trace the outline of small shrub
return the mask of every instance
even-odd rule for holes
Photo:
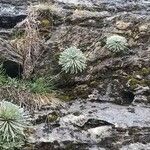
[[[62,67],[62,71],[65,71],[67,73],[76,74],[83,71],[86,67],[87,66],[86,62],[86,58],[84,54],[83,54],[81,50],[80,50],[75,47],[71,47],[63,51],[60,55],[59,59],[59,63]]]
[[[23,114],[23,109],[22,109],[18,106],[10,102],[4,101],[3,100],[0,104],[0,148],[5,149],[12,149],[16,147],[19,147],[24,144],[24,132],[25,122]]]
[[[108,37],[106,43],[106,47],[113,53],[124,53],[127,49],[128,51],[127,45],[127,41],[125,37],[117,35],[113,35],[113,36]]]

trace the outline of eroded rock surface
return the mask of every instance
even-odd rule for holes
[[[59,83],[58,87],[61,88],[65,96],[60,97],[75,100],[57,108],[49,107],[40,111],[32,118],[34,125],[33,133],[30,137],[29,141],[34,148],[29,146],[27,149],[58,150],[81,150],[111,150],[142,149],[149,150],[150,136],[150,52],[150,2],[147,0],[133,0],[135,1],[126,0],[54,0],[55,10],[52,15],[54,25],[46,42],[49,48],[42,61],[34,71],[36,74],[46,74],[50,69],[55,73],[60,71],[56,57],[58,56],[59,52],[70,46],[75,45],[85,53],[88,59],[88,67],[84,74],[73,77],[62,75],[63,79],[58,79]],[[12,1],[2,0],[0,6],[0,28],[12,28],[26,16],[26,7],[29,1]],[[106,37],[114,34],[125,36],[128,41],[130,51],[129,54],[120,56],[112,56],[110,52],[105,48]],[[7,33],[11,34],[8,29],[4,31]],[[1,31],[4,36],[3,29]]]
[[[52,59],[56,57],[58,53],[57,52],[63,50],[71,45],[74,45],[80,48],[86,55],[88,59],[88,67],[86,71],[81,75],[75,77],[75,79],[67,76],[64,80],[59,80],[60,87],[65,89],[68,96],[75,98],[87,98],[89,94],[93,94],[95,88],[97,92],[98,98],[108,101],[112,101],[119,104],[137,102],[138,104],[140,98],[142,103],[149,103],[150,98],[149,95],[150,91],[149,89],[150,83],[149,85],[150,77],[149,79],[150,67],[150,51],[149,47],[150,43],[150,2],[141,0],[135,1],[122,1],[116,0],[110,1],[106,0],[100,1],[82,1],[74,0],[76,1],[67,1],[59,0],[57,4],[61,10],[63,16],[64,16],[63,20],[60,19],[61,15],[59,17],[59,24],[56,23],[50,38],[46,43],[55,51],[55,55],[50,54],[45,57],[45,59]],[[130,52],[126,55],[118,56],[114,56],[104,47],[107,37],[114,34],[118,34],[123,36],[127,38],[129,46]],[[142,89],[148,89],[144,92],[138,93],[140,87]],[[68,85],[72,86],[72,91],[69,87],[69,92],[66,88]],[[41,68],[47,65],[46,60],[44,64]],[[55,72],[58,69],[54,68]],[[70,82],[68,84],[68,77]],[[55,16],[54,21],[55,23]]]
[[[140,148],[144,147],[148,150],[150,141],[150,116],[149,112],[150,110],[150,106],[145,107],[143,106],[132,106],[134,105],[126,106],[122,106],[114,104],[106,103],[101,103],[100,101],[84,100],[77,100],[72,102],[65,105],[63,109],[60,108],[57,112],[55,109],[55,112],[59,117],[52,121],[53,122],[47,120],[47,124],[43,123],[35,126],[33,134],[29,139],[34,143],[39,143],[39,145],[36,145],[37,149],[40,147],[42,148],[43,144],[41,144],[46,142],[45,149],[59,149],[61,146],[61,149],[84,149],[82,150],[93,149],[110,149],[114,150],[125,149],[130,148],[131,149],[135,147]],[[51,113],[47,113],[47,118],[51,117]],[[42,121],[46,121],[46,119]]]
[[[105,150],[134,149],[149,149],[150,137],[150,118],[149,114],[150,110],[149,106],[150,98],[149,69],[150,65],[150,37],[150,3],[147,1],[126,1],[114,0],[110,1],[106,0],[100,1],[97,0],[93,1],[88,0],[84,1],[74,0],[76,1],[58,0],[57,3],[61,9],[65,17],[56,25],[50,38],[47,42],[54,51],[61,51],[71,45],[75,45],[81,49],[87,56],[89,60],[88,68],[83,74],[70,79],[69,89],[67,88],[68,84],[67,77],[66,79],[67,83],[60,79],[60,87],[65,89],[66,94],[74,98],[88,98],[87,101],[83,101],[77,100],[67,105],[64,109],[60,109],[57,113],[61,116],[55,121],[47,124],[41,124],[35,128],[40,135],[38,139],[40,144],[35,146],[36,148],[45,146],[45,149],[66,149]],[[128,41],[130,49],[130,53],[124,56],[113,57],[108,50],[104,48],[106,37],[113,34],[118,34],[126,37]],[[43,135],[44,139],[40,139],[41,135]],[[118,105],[112,103],[114,103],[120,104]]]

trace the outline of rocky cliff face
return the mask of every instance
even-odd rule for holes
[[[142,96],[143,92],[149,93],[149,62],[150,51],[149,47],[150,41],[149,34],[150,36],[150,10],[150,6],[149,2],[145,1],[138,1],[134,2],[126,1],[106,1],[108,0],[100,1],[90,1],[73,1],[72,2],[66,1],[59,1],[58,6],[59,4],[62,13],[58,15],[60,21],[54,28],[51,38],[47,42],[52,48],[53,46],[55,51],[56,49],[61,50],[71,45],[75,45],[85,52],[87,56],[89,61],[87,71],[81,76],[76,77],[74,81],[77,83],[74,87],[73,93],[71,90],[71,96],[72,94],[76,97],[80,96],[86,97],[90,94],[94,93],[96,88],[96,94],[99,95],[97,98],[102,100],[113,101],[119,103],[130,103],[133,101],[138,101],[138,96],[143,97],[145,102],[149,104],[149,96]],[[129,55],[115,57],[111,55],[109,51],[104,47],[107,37],[113,34],[118,34],[123,36],[127,38],[128,40],[130,51]],[[66,16],[63,20],[61,16]],[[142,90],[143,88],[148,90],[148,91]],[[140,95],[139,91],[143,91]],[[107,96],[111,98],[108,100]],[[63,86],[66,83],[62,83]]]
[[[72,45],[75,45],[85,53],[88,59],[88,66],[86,71],[81,75],[79,75],[74,78],[63,75],[64,80],[59,79],[59,85],[65,94],[61,98],[73,99],[74,101],[68,102],[56,108],[50,107],[48,111],[42,110],[38,112],[33,120],[36,124],[34,133],[31,138],[32,143],[35,143],[35,149],[39,148],[44,150],[53,149],[79,149],[83,150],[89,149],[93,150],[104,149],[115,150],[119,149],[124,150],[131,149],[149,149],[150,138],[150,106],[149,108],[150,100],[150,2],[147,0],[138,0],[134,1],[126,0],[57,0],[50,3],[56,7],[52,14],[53,22],[53,27],[46,43],[50,47],[44,56],[38,67],[34,70],[37,74],[41,72],[46,75],[50,68],[56,72],[59,70],[57,62],[54,58],[56,58],[59,52]],[[26,9],[27,1],[12,1],[12,4],[6,0],[1,2],[0,7],[0,26],[3,38],[5,32],[11,34],[10,30],[19,22],[26,17]],[[107,37],[114,34],[123,35],[128,41],[130,52],[129,54],[120,56],[112,56],[110,52],[104,47]],[[45,124],[46,115],[53,119]],[[49,65],[49,62],[53,62],[53,65]],[[9,38],[7,34],[5,37]]]
[[[18,4],[20,3],[16,1],[9,2],[11,1],[1,1],[0,4],[0,35],[5,38],[6,38],[11,35],[12,31],[11,29],[19,22],[23,20],[26,16],[26,12],[25,12],[26,10],[24,6],[23,7],[22,3]],[[15,5],[12,4],[14,3]]]

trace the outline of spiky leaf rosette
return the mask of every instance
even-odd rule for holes
[[[79,72],[81,72],[85,69],[87,64],[86,63],[86,58],[82,51],[78,49],[75,47],[71,47],[63,51],[60,55],[59,59],[59,63],[62,67],[62,70],[66,72],[67,73],[75,74]]]
[[[121,53],[127,50],[127,41],[125,37],[117,35],[113,35],[109,37],[108,37],[106,42],[106,46],[111,52],[116,53]]]
[[[10,102],[4,101],[3,100],[0,104],[0,132],[3,140],[9,142],[15,141],[19,135],[19,138],[24,136],[24,124],[23,109],[22,109],[18,106]]]
[[[22,138],[17,138],[17,140],[13,141],[9,141],[3,140],[3,139],[0,135],[0,150],[13,150],[20,149],[24,144],[24,140],[23,142]]]

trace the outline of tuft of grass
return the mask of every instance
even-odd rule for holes
[[[54,88],[54,84],[53,86],[52,82],[50,82],[46,79],[41,77],[42,78],[35,79],[34,82],[30,82],[29,85],[29,90],[33,93],[42,93],[40,94],[45,93],[50,93]]]
[[[5,70],[2,69],[2,65],[0,65],[0,85],[3,87],[11,88],[15,88],[21,90],[23,90],[33,93],[41,94],[46,93],[50,93],[54,88],[53,82],[49,79],[41,77],[31,80],[25,80],[21,79],[13,78],[8,77],[5,73]]]

